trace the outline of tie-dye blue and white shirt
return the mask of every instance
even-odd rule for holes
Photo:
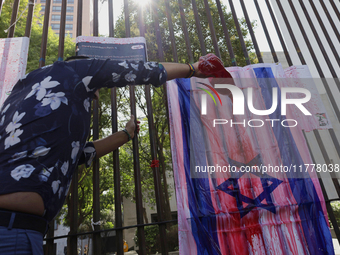
[[[36,192],[43,198],[45,209],[45,218],[50,221],[56,216],[63,204],[68,191],[74,170],[78,163],[80,158],[89,165],[96,154],[92,143],[85,143],[89,133],[91,114],[91,102],[96,90],[102,87],[120,87],[128,85],[145,84],[152,84],[157,87],[166,82],[167,75],[163,66],[155,62],[136,62],[90,59],[83,59],[66,62],[56,62],[52,65],[43,67],[28,74],[19,80],[0,109],[0,194],[6,194],[16,192]]]

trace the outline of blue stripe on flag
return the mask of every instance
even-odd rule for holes
[[[221,255],[217,234],[216,215],[212,203],[208,176],[205,178],[191,178],[190,173],[190,166],[193,167],[196,165],[206,165],[206,155],[198,150],[197,146],[191,144],[194,143],[200,143],[205,149],[202,126],[198,109],[193,104],[190,108],[190,79],[177,79],[178,89],[178,98],[180,106],[182,126],[182,131],[184,158],[184,165],[185,169],[187,186],[189,207],[191,215],[191,221],[192,233],[195,239],[197,248],[197,253],[200,255]]]
[[[298,212],[300,217],[305,239],[308,245],[310,253],[314,255],[321,254],[334,254],[331,235],[323,213],[320,201],[312,181],[307,172],[305,176],[297,176],[296,173],[290,172],[287,175],[289,183],[295,199],[299,207]],[[281,155],[283,165],[288,166],[291,164],[296,166],[305,165],[301,157],[289,128],[283,127],[279,124],[275,124],[273,129]],[[279,87],[270,68],[264,67],[260,68],[253,68],[256,75],[267,110],[272,106],[272,88],[274,87],[278,88],[278,106],[275,112],[270,115],[270,119],[280,119],[280,121],[285,120],[285,116],[281,116],[281,95]]]

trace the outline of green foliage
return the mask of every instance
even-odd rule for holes
[[[164,61],[170,62],[174,62],[169,29],[164,2],[160,1],[155,1],[154,5],[146,6],[144,14],[144,24],[146,28],[146,32],[145,36],[147,43],[148,55],[149,59],[159,61],[157,41],[154,19],[157,14],[159,22],[162,45],[164,53]],[[177,1],[170,1],[170,12],[174,30],[174,34],[179,62],[187,63],[189,60],[181,22],[180,13]],[[195,20],[191,2],[190,0],[183,0],[184,14],[186,18],[187,31],[189,35],[191,50],[195,61],[197,61],[202,54]],[[220,53],[225,66],[231,66],[231,60],[228,51],[227,44],[216,5],[214,1],[208,0],[217,40]],[[222,6],[224,16],[236,59],[239,66],[245,66],[246,62],[234,22],[232,14],[227,12],[226,7]],[[215,52],[205,8],[203,0],[196,1],[205,45],[207,52]],[[129,0],[130,22],[130,31],[131,37],[135,36],[139,36],[138,11],[138,3],[135,1]],[[117,20],[115,33],[116,37],[126,37],[124,16],[123,15]],[[251,40],[245,40],[246,45],[250,60],[253,64],[257,62],[255,53],[250,51],[254,50]],[[245,20],[241,18],[239,21],[243,37],[246,38],[248,31]],[[252,25],[255,27],[255,20]],[[152,11],[153,7],[155,11]]]
[[[29,51],[28,54],[27,67],[26,71],[27,73],[39,68],[39,62],[41,49],[42,33],[43,25],[42,27],[44,17],[39,13],[41,9],[40,3],[35,5],[31,30]],[[49,65],[58,60],[59,36],[55,34],[53,30],[49,27],[48,34],[48,38],[45,61],[45,65]],[[6,0],[4,4],[1,12],[0,21],[0,38],[7,38],[7,33],[3,30],[9,28],[12,12],[14,0]],[[15,30],[14,37],[23,37],[25,34],[26,24],[26,20],[28,12],[28,0],[21,0],[19,5],[18,18],[22,15],[18,21],[15,26]],[[64,59],[75,54],[75,44],[69,36],[66,36],[64,44]]]
[[[340,202],[338,201],[333,202],[331,203],[331,207],[332,207],[335,218],[338,225],[340,228]],[[329,218],[329,221],[330,225],[333,229],[334,228],[333,224],[331,222]]]
[[[7,38],[7,34],[4,30],[9,28],[10,27],[10,23],[12,12],[14,0],[6,0],[3,4],[3,5],[0,18],[0,38]],[[20,16],[23,11],[25,11],[22,16],[18,21],[16,24],[15,28],[15,32],[14,37],[23,36],[25,32],[26,23],[26,19],[28,11],[27,7],[28,5],[28,0],[21,0],[20,3],[18,12],[18,16]],[[34,22],[39,22],[41,19],[39,12],[41,8],[39,3],[38,5],[37,3],[35,10],[34,11],[33,19],[33,23],[35,23],[31,25],[37,24]]]
[[[159,226],[157,225],[153,225],[151,226],[147,226],[144,228],[145,234],[146,250],[147,254],[155,254],[156,252],[160,252],[159,247]],[[138,245],[138,239],[137,235],[138,230],[136,230],[136,234],[134,239],[135,241],[137,247]]]
[[[161,247],[159,230],[159,226],[157,225],[150,225],[152,226],[147,226],[144,228],[145,236],[146,250],[147,254],[154,254],[161,253]],[[167,237],[168,251],[177,251],[179,250],[178,241],[178,225],[176,224],[177,225],[172,225],[166,232]],[[136,230],[136,233],[134,239],[136,246],[138,246],[138,230]]]

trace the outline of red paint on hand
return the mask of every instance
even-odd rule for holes
[[[200,57],[198,67],[200,72],[207,76],[211,76],[221,78],[232,78],[231,74],[225,69],[222,61],[214,54],[210,53],[208,54]]]

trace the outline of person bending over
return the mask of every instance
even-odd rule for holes
[[[91,115],[91,103],[97,90],[103,87],[122,87],[128,85],[152,84],[157,87],[169,80],[176,78],[184,78],[189,76],[206,77],[198,69],[198,62],[191,65],[174,63],[138,62],[103,60],[89,58],[69,61],[58,61],[51,65],[40,68],[28,74],[19,80],[0,109],[0,254],[43,254],[43,237],[47,229],[47,224],[55,218],[62,206],[70,186],[74,170],[78,164],[85,163],[89,165],[95,156],[99,157],[108,153],[128,141],[129,137],[133,137],[136,129],[134,115],[126,125],[126,130],[118,132],[102,140],[87,144],[86,140],[89,135]]]

